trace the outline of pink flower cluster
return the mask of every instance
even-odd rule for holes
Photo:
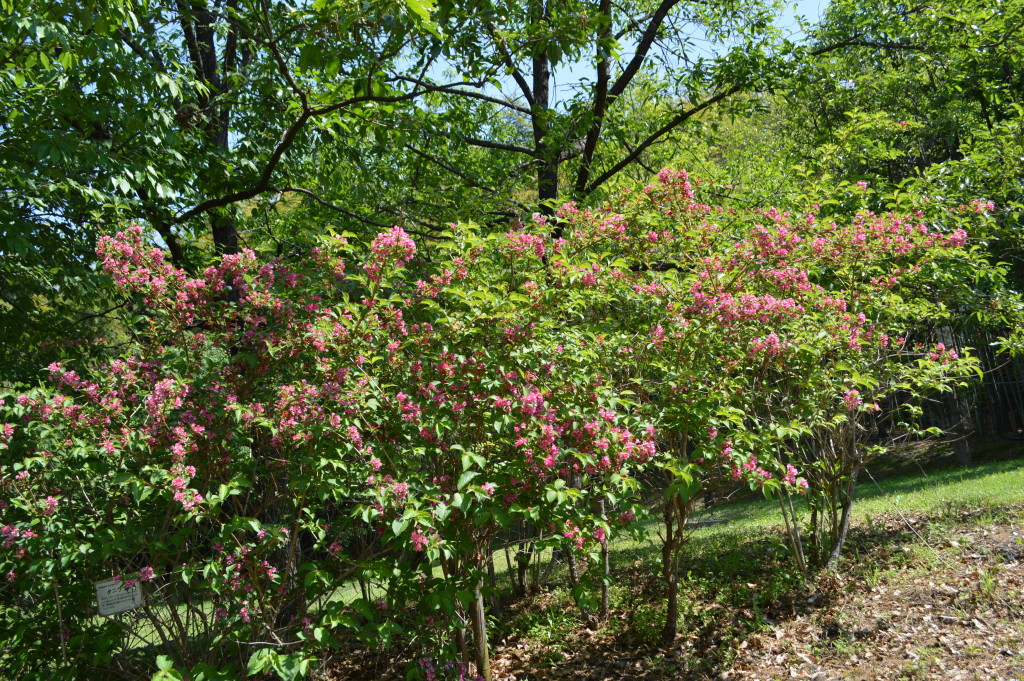
[[[391,230],[378,234],[372,243],[371,250],[380,264],[393,262],[403,267],[415,254],[416,246],[411,237],[399,226],[395,226]]]
[[[862,403],[859,391],[855,389],[848,389],[843,397],[843,401],[848,411],[856,411]]]
[[[505,236],[506,244],[503,249],[506,254],[515,257],[520,257],[527,253],[531,253],[538,258],[542,258],[545,253],[545,239],[539,235],[526,232],[509,231]]]
[[[959,359],[959,353],[953,348],[947,348],[943,343],[939,343],[935,346],[934,350],[928,353],[928,357],[933,361],[941,361],[942,364],[947,365],[952,361]]]

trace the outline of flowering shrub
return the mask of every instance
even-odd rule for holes
[[[699,202],[699,185],[683,172],[664,170],[655,184],[593,211],[566,204],[558,215],[563,238],[553,239],[544,217],[501,234],[481,235],[473,225],[453,226],[446,242],[418,245],[398,226],[377,236],[366,250],[342,236],[319,241],[303,259],[264,261],[251,251],[226,256],[197,276],[172,267],[135,226],[100,240],[101,265],[140,313],[125,322],[136,338],[128,354],[88,368],[51,365],[49,384],[3,397],[1,605],[25,674],[85,675],[98,668],[138,675],[160,654],[162,675],[275,670],[285,679],[347,634],[374,646],[398,638],[431,642],[410,669],[425,678],[476,673],[489,679],[484,577],[494,542],[512,527],[530,525],[569,552],[579,604],[587,612],[589,587],[603,580],[597,555],[636,518],[640,471],[663,473],[668,636],[673,635],[680,532],[694,497],[711,486],[738,481],[782,498],[809,488],[803,460],[790,454],[802,437],[860,419],[895,388],[935,389],[963,372],[966,360],[937,347],[908,363],[906,345],[892,340],[910,328],[904,301],[946,260],[967,259],[962,231],[940,232],[902,216],[861,213],[846,221],[820,221],[813,212],[798,218],[774,210],[734,213]],[[93,583],[111,577],[142,590],[144,605],[119,620],[95,617]]]
[[[941,324],[944,298],[960,295],[954,287],[940,293],[926,288],[942,271],[970,264],[986,272],[986,264],[965,248],[966,232],[957,224],[927,224],[923,215],[877,214],[864,210],[851,217],[821,220],[815,209],[799,217],[773,209],[737,213],[699,201],[700,184],[683,172],[665,169],[654,183],[606,208],[590,211],[567,205],[561,211],[569,241],[585,243],[588,260],[567,277],[581,292],[581,309],[599,299],[608,309],[597,322],[602,331],[596,347],[621,390],[632,392],[637,412],[658,427],[660,456],[656,463],[665,473],[663,570],[668,602],[664,643],[674,638],[677,562],[690,505],[701,493],[720,484],[741,482],[775,496],[790,513],[789,493],[805,494],[814,475],[813,504],[828,490],[840,490],[867,452],[864,438],[852,444],[840,465],[822,466],[820,451],[804,458],[793,454],[813,436],[848,425],[851,433],[878,410],[877,405],[899,389],[905,407],[917,396],[964,379],[974,360],[935,352],[926,355],[896,339],[921,324],[922,314]],[[795,558],[806,569],[795,519],[792,529]]]

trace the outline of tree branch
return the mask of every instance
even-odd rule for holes
[[[123,42],[139,57],[154,64],[161,73],[166,73],[166,68],[159,54],[155,51],[152,53],[148,52],[136,41],[131,36],[128,32],[121,28],[117,28],[116,32]]]
[[[228,194],[201,202],[195,206],[176,215],[169,223],[181,223],[206,212],[254,197],[271,189],[271,177],[284,156],[294,143],[296,138],[309,120],[316,117],[326,115],[345,108],[368,102],[393,103],[410,100],[432,91],[440,90],[452,85],[440,85],[391,96],[363,95],[349,98],[327,105],[307,109],[282,132],[278,142],[263,168],[258,179],[251,187],[235,191]],[[526,148],[508,145],[503,145],[496,147],[516,151]]]
[[[312,191],[304,188],[298,187],[286,186],[284,187],[268,187],[268,191],[274,191],[282,193],[287,192],[297,193],[309,197],[317,203],[329,209],[370,225],[387,229],[394,225],[379,222],[367,217],[341,207],[324,199]]]
[[[417,148],[411,145],[405,145],[406,149],[426,160],[455,175],[464,181],[470,186],[482,189],[493,194],[498,194],[497,190],[482,184],[461,171],[454,166],[445,162],[439,158]]]
[[[201,82],[205,80],[200,51],[190,15],[190,12],[182,0],[176,0],[176,4],[178,11],[178,20],[182,29],[190,62],[197,78]],[[208,102],[208,98],[200,94],[200,103],[202,108],[205,108]]]
[[[517,105],[512,102],[507,100],[489,96],[485,94],[454,87],[459,84],[453,84],[452,87],[442,90],[445,92],[496,104],[527,115],[531,113],[530,109]],[[404,76],[400,76],[396,79],[403,81],[412,83],[418,86],[428,86],[429,83],[420,79]],[[481,87],[480,83],[470,83],[468,82],[463,84],[475,87]]]
[[[488,23],[487,28],[502,58],[504,64],[511,70],[513,78],[521,90],[525,98],[531,107],[535,105],[533,93],[521,71],[516,66],[514,61],[505,44],[504,39],[498,37],[493,25]]]
[[[642,66],[662,24],[672,9],[681,0],[663,0],[653,14],[638,44],[633,57],[612,86],[608,94],[609,104],[622,94]]]
[[[583,158],[578,171],[575,186],[574,193],[579,194],[584,190],[589,179],[593,157],[602,127],[608,101],[608,87],[610,79],[610,63],[608,42],[611,36],[612,19],[611,14],[611,0],[601,0],[599,12],[607,21],[607,25],[598,37],[597,42],[597,77],[591,123],[586,136],[582,153]]]
[[[928,51],[927,46],[914,44],[891,43],[854,39],[851,39],[842,41],[820,48],[809,53],[812,56],[820,56],[845,47],[868,47],[872,48],[911,51]]]
[[[292,75],[273,35],[270,24],[267,0],[262,0],[261,5],[263,14],[261,21],[266,37],[266,45],[272,54],[279,71],[291,90],[298,96],[303,112],[309,112],[309,105],[307,93],[297,84]]]
[[[733,85],[728,89],[681,113],[660,129],[642,142],[630,153],[608,170],[589,184],[582,196],[588,196],[601,185],[631,163],[660,138],[674,129],[693,116],[713,105],[737,93],[742,89],[740,85]]]
[[[486,148],[508,151],[533,156],[535,155],[534,150],[520,145],[511,144],[469,137],[459,136],[455,137],[471,145]],[[452,136],[447,133],[442,133],[443,136]]]

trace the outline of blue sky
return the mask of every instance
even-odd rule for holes
[[[816,23],[822,18],[829,0],[796,0],[787,3],[785,8],[777,23],[780,28],[790,33],[790,38],[798,40],[802,37],[797,20],[798,15],[811,24]],[[554,71],[553,101],[555,105],[569,97],[572,88],[584,80],[593,80],[595,76],[594,67],[590,59],[561,64]],[[509,78],[507,83],[503,83],[502,91],[509,96],[516,96],[520,91]],[[710,56],[714,47],[705,41],[694,40],[694,47]],[[621,45],[621,58],[628,59],[632,50],[628,45]],[[484,89],[490,95],[499,95],[490,86]]]

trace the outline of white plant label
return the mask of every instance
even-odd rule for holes
[[[142,594],[138,584],[126,588],[123,583],[118,583],[112,579],[99,582],[95,584],[99,614],[103,617],[142,607]]]

